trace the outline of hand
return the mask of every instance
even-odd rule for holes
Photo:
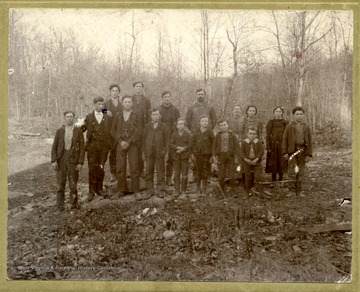
[[[77,164],[76,169],[76,171],[81,171],[82,167],[82,164]]]
[[[247,164],[251,164],[252,162],[250,159],[246,158],[244,160]]]
[[[311,157],[310,156],[306,156],[304,160],[305,162],[305,163],[309,162]]]
[[[176,153],[179,154],[182,152],[180,150],[176,150]]]
[[[259,160],[260,159],[256,158],[252,161],[251,162],[252,165],[256,165]]]
[[[121,141],[120,145],[123,150],[125,150],[129,147],[129,143],[128,143],[125,141]]]
[[[288,154],[284,154],[283,157],[286,161],[287,160],[289,159],[289,155]]]
[[[58,164],[56,161],[52,163],[52,167],[54,170],[58,170],[59,169]]]

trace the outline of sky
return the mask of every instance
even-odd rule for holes
[[[139,54],[146,65],[150,68],[154,67],[154,61],[158,46],[158,32],[161,31],[165,37],[165,51],[170,44],[178,46],[187,61],[187,69],[195,74],[199,68],[193,64],[199,64],[199,46],[200,10],[139,10],[103,9],[14,9],[22,14],[20,21],[34,32],[39,31],[45,34],[51,29],[59,31],[73,30],[79,42],[83,44],[85,48],[95,43],[108,61],[115,62],[119,50],[125,50],[129,51],[131,39],[130,34],[133,15],[135,20],[135,32],[138,33]],[[235,17],[237,24],[241,26],[243,21],[256,28],[255,33],[248,34],[242,42],[252,42],[251,49],[255,51],[261,51],[261,57],[265,58],[266,62],[278,62],[278,52],[273,48],[274,42],[274,37],[263,29],[264,27],[273,28],[274,26],[269,11],[213,10],[210,14],[211,23],[210,38],[214,35],[215,28],[218,20],[221,15],[214,39],[214,45],[218,42],[225,48],[223,57],[225,65],[225,75],[229,74],[231,70],[226,68],[230,66],[232,53],[231,46],[227,38],[226,28],[230,29],[230,18]],[[289,19],[290,15],[288,11],[277,11],[280,24]],[[348,19],[349,11],[339,13],[341,18]]]

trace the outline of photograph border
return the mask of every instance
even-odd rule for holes
[[[360,43],[359,35],[360,27],[359,19],[360,11],[360,0],[336,1],[311,1],[306,2],[292,1],[283,1],[279,0],[274,3],[270,1],[228,1],[224,3],[217,1],[206,1],[196,2],[188,0],[178,1],[164,1],[158,0],[152,3],[141,1],[113,1],[101,2],[97,0],[91,1],[60,1],[54,2],[46,1],[14,1],[0,2],[0,62],[0,89],[2,105],[0,109],[0,118],[3,125],[0,129],[0,187],[1,192],[0,203],[0,291],[112,291],[116,290],[129,291],[271,291],[360,291],[359,274],[360,276],[359,265],[360,260],[359,247],[360,238],[359,208],[360,182],[359,178],[360,162],[359,158],[360,143],[352,143],[352,163],[353,167],[352,178],[352,274],[351,283],[274,283],[259,282],[255,283],[245,282],[159,282],[141,281],[137,282],[84,280],[75,281],[65,280],[52,281],[36,280],[7,280],[7,230],[8,196],[7,192],[8,136],[8,59],[9,9],[14,8],[79,8],[102,9],[106,8],[121,9],[186,9],[273,10],[352,10],[354,19],[353,60],[352,128],[352,141],[360,141],[359,113],[360,107],[359,49]]]

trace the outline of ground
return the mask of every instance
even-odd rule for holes
[[[264,200],[253,196],[247,199],[241,182],[238,187],[238,198],[219,192],[216,178],[211,179],[209,196],[196,195],[194,183],[189,185],[189,193],[174,199],[170,191],[164,198],[154,197],[149,200],[135,201],[134,195],[128,195],[118,200],[109,200],[96,197],[94,202],[86,204],[87,184],[87,164],[81,172],[79,187],[80,210],[60,213],[56,210],[56,183],[55,172],[50,167],[50,155],[51,141],[42,135],[38,137],[14,136],[9,137],[8,216],[8,278],[20,280],[31,279],[92,279],[115,280],[192,281],[346,282],[351,280],[351,265],[352,253],[350,232],[338,231],[318,232],[313,227],[336,226],[340,223],[351,223],[351,201],[346,201],[340,206],[342,198],[352,198],[352,155],[351,146],[344,147],[315,145],[314,156],[307,166],[307,173],[304,188],[306,197],[286,197],[286,186],[279,185],[272,189],[267,188],[273,195],[271,199]],[[113,187],[109,185],[109,193]]]

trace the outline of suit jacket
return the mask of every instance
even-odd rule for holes
[[[145,127],[143,135],[142,145],[145,156],[149,157],[152,153],[154,143],[156,146],[156,156],[159,157],[164,157],[168,150],[169,131],[168,128],[166,124],[162,122],[159,122],[156,128],[155,130],[153,126],[153,125],[150,121]]]
[[[84,124],[81,128],[82,128],[83,132],[87,131],[86,136],[86,147],[91,143],[93,136],[94,127],[97,122],[94,112],[93,110],[92,112],[87,115],[85,119]],[[101,123],[104,123],[105,137],[104,143],[108,145],[110,149],[111,145],[112,147],[110,132],[113,118],[105,114],[104,113]]]
[[[184,131],[182,135],[180,136],[178,132],[179,131],[177,131],[172,134],[169,144],[170,152],[172,159],[177,160],[182,159],[180,160],[187,159],[190,157],[190,152],[192,145],[192,138],[189,132]],[[184,147],[187,149],[181,153],[180,154],[176,153],[177,147],[178,146]]]
[[[247,137],[242,144],[241,142],[241,157],[243,161],[245,158],[249,158],[250,151],[251,147],[251,143],[253,145],[254,155],[255,153],[255,158],[253,159],[258,158],[259,160],[258,162],[259,164],[264,154],[264,149],[263,145],[259,139],[254,139],[252,143]]]
[[[239,144],[236,135],[231,131],[229,131],[229,149],[228,153],[231,155],[234,155],[239,152]],[[223,132],[219,132],[218,134],[217,132],[213,145],[213,155],[215,156],[219,155],[219,154],[221,150],[221,136]]]
[[[70,151],[71,151],[70,156],[70,163],[77,164],[84,164],[85,149],[83,132],[80,128],[74,127],[73,132]],[[57,130],[55,136],[51,152],[51,162],[58,161],[63,155],[65,147],[65,143],[64,139],[65,135],[65,126],[63,126]]]
[[[139,144],[141,141],[141,121],[138,115],[133,111],[130,114],[128,121],[131,125],[129,129],[129,137],[125,139],[122,135],[121,131],[124,125],[123,111],[119,111],[115,116],[111,127],[111,135],[114,141],[115,145],[122,141],[127,141],[125,142]]]
[[[290,122],[285,129],[282,142],[282,154],[290,154],[295,152],[296,151],[295,146],[296,141],[296,137],[295,122]],[[312,138],[310,128],[304,123],[303,122],[304,127],[305,153],[306,156],[312,156]]]

